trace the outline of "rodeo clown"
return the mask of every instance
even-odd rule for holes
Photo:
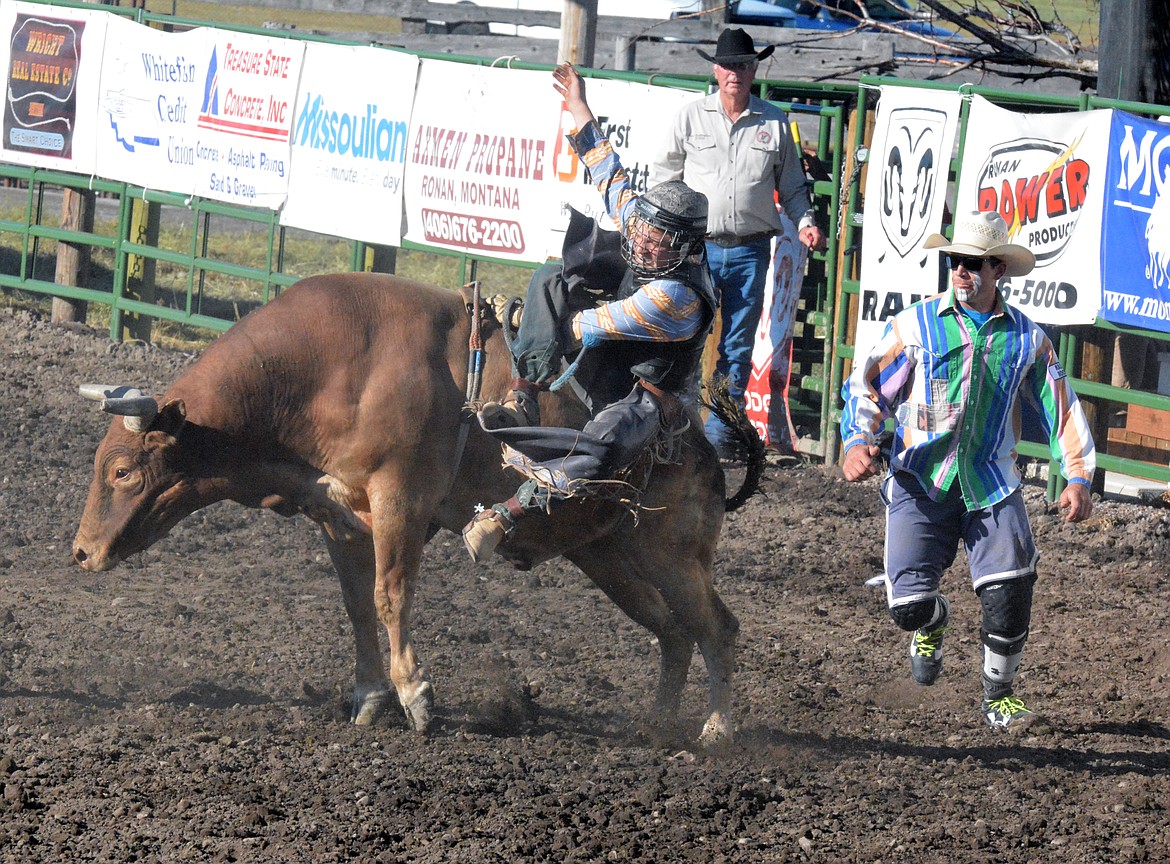
[[[913,680],[922,685],[933,685],[941,671],[950,604],[939,591],[941,576],[954,560],[959,542],[964,543],[974,588],[983,608],[983,718],[993,728],[1025,728],[1035,717],[1012,690],[1028,634],[1038,558],[1021,492],[1016,450],[1021,428],[1021,398],[1028,401],[1040,417],[1051,451],[1069,482],[1058,503],[1070,523],[1086,519],[1092,511],[1089,489],[1095,466],[1095,448],[1084,415],[1047,335],[1020,311],[1005,304],[996,285],[1001,278],[1029,274],[1036,260],[1028,248],[1009,242],[1008,226],[997,212],[968,213],[958,220],[952,242],[939,233],[929,236],[923,247],[945,252],[951,288],[907,308],[890,320],[868,355],[860,354],[842,393],[846,404],[841,422],[845,480],[857,481],[877,473],[878,436],[887,417],[896,424],[882,496],[887,506],[884,580],[890,616],[901,629],[911,631],[910,663]]]
[[[718,307],[705,261],[706,198],[679,181],[663,182],[639,197],[585,100],[583,81],[575,69],[565,63],[554,71],[554,88],[562,95],[578,130],[569,140],[603,196],[609,214],[621,227],[619,254],[616,232],[598,230],[595,222],[574,212],[566,237],[562,262],[539,269],[530,284],[522,322],[512,348],[516,377],[503,401],[487,403],[478,414],[481,426],[506,445],[507,460],[530,477],[512,498],[480,512],[463,530],[463,540],[473,562],[485,561],[524,514],[547,509],[554,501],[582,493],[635,461],[665,425],[669,426],[682,412],[682,400],[696,392],[702,348]],[[569,371],[593,418],[581,430],[540,426],[537,393],[556,379],[563,355],[579,352]]]

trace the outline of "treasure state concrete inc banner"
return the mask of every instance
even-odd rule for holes
[[[280,224],[375,243],[398,246],[402,236],[403,184],[410,124],[419,60],[412,55],[373,48],[310,44],[306,46],[300,90],[294,114],[287,202],[281,213]]]
[[[1116,110],[1112,116],[1101,262],[1104,290],[1100,316],[1110,322],[1170,333],[1170,124],[1145,119]]]
[[[419,73],[405,167],[406,240],[424,244],[476,252],[505,259],[542,262],[547,254],[556,217],[555,186],[552,180],[555,127],[548,122],[557,117],[558,98],[549,73],[469,66],[450,62],[423,60]]]
[[[1002,279],[999,287],[1006,300],[1037,322],[1061,325],[1093,323],[1101,305],[1101,252],[1102,216],[1108,167],[1111,110],[1046,114],[1018,113],[996,107],[981,97],[973,95],[966,130],[962,173],[954,212],[998,210],[1008,224],[1012,242],[1028,246],[1036,257],[1036,267],[1028,276]]]
[[[945,210],[946,186],[962,101],[959,94],[905,87],[882,86],[867,166],[859,314],[854,344],[865,350],[879,338],[885,321],[913,303],[940,290],[939,252],[921,248],[928,234],[940,231]]]
[[[95,114],[105,35],[109,12],[9,2],[0,5],[0,66],[5,72],[5,99],[0,160],[89,175],[95,174],[94,140]]]

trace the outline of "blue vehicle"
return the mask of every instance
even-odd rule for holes
[[[739,0],[732,4],[729,17],[732,23],[749,25],[837,31],[860,27],[873,30],[883,29],[874,24],[893,26],[908,33],[942,38],[954,35],[953,31],[940,27],[917,15],[906,0],[821,0],[820,5],[804,0]]]

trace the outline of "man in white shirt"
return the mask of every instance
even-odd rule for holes
[[[770,254],[770,238],[783,230],[776,199],[798,228],[801,241],[810,248],[822,247],[824,239],[810,202],[803,165],[784,112],[750,93],[759,61],[773,54],[774,45],[757,52],[751,36],[737,27],[721,32],[714,57],[699,49],[698,53],[712,64],[719,91],[682,107],[669,134],[664,151],[651,167],[650,185],[678,179],[707,197],[709,203],[707,249],[709,268],[721,302],[721,328],[716,372],[729,378],[731,393],[742,400],[750,375],[753,340],[761,316]],[[706,423],[707,436],[724,456],[729,456],[730,431],[712,415]]]

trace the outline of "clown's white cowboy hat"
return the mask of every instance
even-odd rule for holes
[[[1030,272],[1035,266],[1035,256],[1027,247],[1009,242],[1010,238],[1005,220],[998,212],[969,212],[956,222],[952,239],[948,240],[944,235],[937,233],[930,235],[922,245],[927,249],[937,249],[941,252],[964,256],[993,257],[1007,263],[1006,276],[1022,276]]]

